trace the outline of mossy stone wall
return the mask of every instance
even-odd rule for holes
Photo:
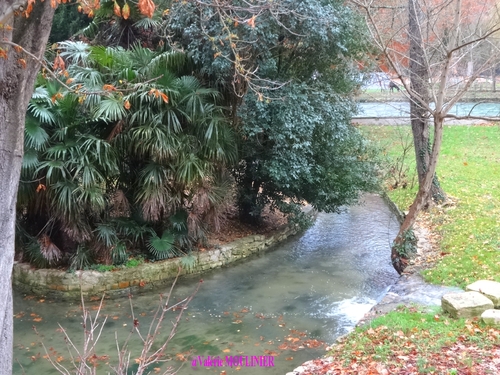
[[[13,283],[16,288],[24,293],[62,298],[80,298],[82,292],[85,297],[105,294],[110,296],[131,293],[138,289],[150,289],[169,282],[176,277],[180,263],[180,258],[141,264],[132,268],[125,268],[107,272],[85,271],[68,272],[50,269],[35,269],[28,264],[15,262],[13,272]],[[297,232],[299,228],[286,226],[269,236],[259,235],[253,235],[236,240],[230,243],[211,250],[196,253],[197,259],[194,267],[190,270],[181,269],[181,275],[192,273],[201,273],[207,270],[220,267],[247,257],[251,255],[269,248]]]

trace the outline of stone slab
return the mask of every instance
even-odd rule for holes
[[[500,283],[495,281],[487,280],[479,280],[467,286],[466,289],[468,291],[473,291],[478,292],[484,295],[491,300],[496,308],[500,308]]]
[[[484,311],[481,316],[482,319],[485,324],[491,325],[500,326],[500,310],[489,309],[489,310]]]
[[[457,293],[449,293],[442,296],[441,300],[441,304],[443,311],[448,312],[453,318],[468,318],[481,316],[484,311],[489,309],[493,309],[493,302],[482,294],[478,292],[470,291],[469,292]]]

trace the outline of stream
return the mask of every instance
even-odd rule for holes
[[[201,277],[203,281],[198,292],[184,313],[178,331],[167,350],[173,361],[166,363],[177,369],[182,364],[178,374],[249,374],[282,375],[306,361],[324,354],[325,346],[350,330],[376,302],[380,300],[399,277],[390,263],[390,245],[397,233],[398,223],[381,198],[374,195],[365,195],[360,205],[347,208],[340,214],[319,214],[314,225],[303,233],[281,244],[271,251],[264,252],[228,267],[180,279],[175,289],[173,299],[178,300],[190,295]],[[14,374],[41,375],[57,373],[43,356],[48,356],[41,342],[53,359],[61,365],[70,368],[69,356],[59,322],[78,348],[82,345],[81,311],[78,303],[62,302],[14,293]],[[133,324],[130,303],[127,297],[105,300],[101,314],[109,316],[97,347],[97,354],[100,358],[98,374],[107,374],[108,366],[116,356],[115,331],[119,342],[123,342]],[[159,294],[168,292],[168,288],[132,296],[133,314],[138,320],[141,331],[146,332],[159,301]],[[201,362],[209,357],[225,360],[226,356],[248,358],[240,366],[218,367],[224,363],[213,362],[205,368]],[[140,356],[139,340],[136,335],[130,342],[132,371],[136,368],[135,359]],[[265,362],[252,368],[251,356],[264,356]],[[151,374],[164,373],[165,365],[151,367]],[[90,301],[86,304],[94,313],[97,309],[98,301]]]
[[[359,112],[354,118],[376,118],[399,117],[410,117],[410,106],[409,102],[403,101],[397,102],[358,102]],[[500,116],[500,103],[496,102],[478,102],[474,103],[470,102],[458,102],[450,109],[449,114],[460,116],[496,117]]]

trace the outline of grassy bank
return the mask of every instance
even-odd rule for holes
[[[450,203],[431,210],[428,215],[432,229],[440,238],[441,257],[423,274],[428,282],[447,285],[463,286],[479,279],[488,279],[500,281],[500,171],[500,126],[446,126],[438,173],[443,188],[450,197]],[[359,328],[331,350],[333,361],[316,374],[326,373],[327,369],[334,370],[336,374],[496,374],[500,373],[500,330],[485,326],[478,320],[454,320],[443,315],[439,308],[429,312],[417,307],[404,307],[385,316],[377,318],[367,326]],[[379,146],[387,167],[386,186],[390,197],[405,211],[410,205],[416,192],[414,158],[409,127],[382,127],[368,126],[361,129]]]
[[[445,126],[443,145],[437,171],[441,185],[450,198],[451,204],[434,208],[429,215],[435,233],[441,236],[441,251],[443,256],[434,267],[423,274],[429,282],[462,287],[478,279],[500,279],[500,126],[493,126]],[[387,177],[388,196],[404,211],[408,209],[416,193],[415,165],[409,127],[364,127],[363,130],[369,138],[378,144],[391,172]],[[402,156],[406,148],[406,157]]]

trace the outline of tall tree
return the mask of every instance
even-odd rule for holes
[[[15,0],[7,0],[0,3],[0,66],[0,206],[2,213],[0,220],[0,301],[2,301],[0,309],[0,374],[10,374],[12,369],[13,307],[11,280],[14,252],[15,219],[17,190],[23,155],[23,139],[26,108],[31,97],[34,84],[50,31],[54,8],[49,1],[41,2],[31,2]],[[22,50],[13,46],[11,43],[22,46]]]
[[[370,30],[373,42],[383,57],[385,68],[400,78],[411,105],[411,118],[419,180],[419,189],[399,232],[392,249],[392,261],[397,271],[401,273],[406,266],[408,258],[408,240],[414,223],[419,212],[433,202],[433,188],[437,194],[434,199],[443,199],[435,174],[443,136],[443,123],[446,118],[459,119],[449,111],[458,102],[481,74],[496,66],[500,60],[498,49],[494,49],[486,58],[478,59],[476,64],[471,63],[470,58],[486,48],[491,51],[489,46],[496,45],[495,40],[500,31],[498,24],[498,11],[496,3],[490,0],[480,3],[464,0],[455,0],[407,1],[393,0],[375,2],[351,0],[363,10]],[[433,137],[429,135],[429,121],[433,126]],[[460,118],[479,118],[470,114]]]
[[[209,1],[174,2],[169,13],[165,35],[173,46],[187,50],[197,65],[197,74],[218,87],[224,93],[233,123],[240,135],[240,162],[235,171],[239,190],[239,206],[242,219],[255,223],[259,222],[262,208],[269,203],[288,211],[296,212],[294,204],[304,199],[320,210],[334,211],[344,204],[352,203],[363,189],[372,186],[373,166],[364,158],[366,149],[358,133],[350,126],[350,115],[354,109],[350,93],[359,86],[359,73],[357,61],[362,60],[366,51],[364,28],[358,16],[341,1],[277,1],[265,0],[250,4],[245,1]]]

